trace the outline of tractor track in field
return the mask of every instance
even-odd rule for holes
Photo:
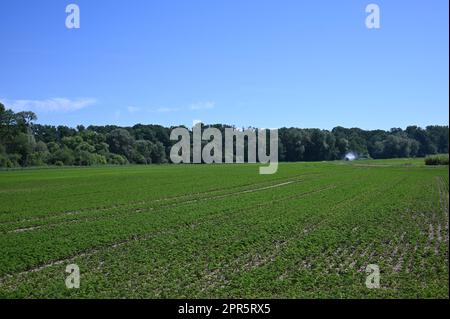
[[[444,246],[446,251],[445,259],[448,266],[448,254],[449,232],[449,200],[448,181],[441,176],[436,177],[437,186],[439,201],[439,205],[440,211],[436,213],[435,234],[435,244],[434,248],[435,254],[441,254],[441,247]]]
[[[445,235],[447,235],[444,239],[447,244],[449,240],[448,236],[449,228],[449,192],[448,185],[442,176],[436,178],[437,182],[438,189],[439,195],[439,201],[440,207],[444,215],[445,221],[446,223],[444,227],[447,234]]]
[[[200,288],[202,292],[213,289],[218,286],[225,286],[228,282],[224,273],[230,272],[235,274],[245,271],[250,271],[256,268],[261,267],[275,260],[276,258],[285,247],[294,242],[305,238],[330,222],[325,219],[323,219],[313,224],[307,224],[303,231],[297,233],[293,232],[288,238],[280,238],[271,245],[272,250],[258,253],[251,251],[244,255],[238,257],[231,262],[226,263],[212,271],[206,271],[204,277],[206,281],[202,287]],[[334,211],[347,204],[355,201],[366,194],[368,190],[363,190],[356,195],[342,200],[336,203],[330,211]],[[374,193],[382,193],[389,189],[396,187],[396,185],[402,182],[408,178],[403,178],[387,188],[378,188]],[[345,271],[347,264],[339,264],[339,271]],[[311,265],[303,260],[303,264],[299,265],[302,268],[307,268]],[[287,271],[279,277],[282,278],[287,275]]]
[[[155,231],[139,235],[133,235],[126,239],[109,244],[84,250],[71,256],[50,261],[23,271],[3,275],[0,279],[0,285],[4,284],[4,282],[10,278],[18,276],[23,276],[32,273],[38,272],[45,269],[73,261],[79,258],[88,257],[105,251],[109,251],[125,245],[132,242],[144,241],[162,235],[175,234],[180,229],[192,227],[196,227],[209,221],[218,222],[213,220],[216,217],[222,215],[223,217],[228,219],[230,216],[238,213],[251,211],[259,209],[265,206],[271,205],[275,202],[284,201],[288,199],[298,199],[309,196],[316,193],[336,188],[335,184],[302,193],[288,196],[274,200],[271,200],[262,204],[257,205],[253,205],[235,210],[232,207],[207,216],[209,220],[201,222],[192,222],[187,224],[184,222],[173,227],[169,228],[164,231]],[[222,214],[226,211],[230,211],[230,214]]]
[[[26,227],[22,227],[0,232],[0,234],[5,234],[22,233],[42,229],[47,229],[63,225],[79,223],[93,221],[97,221],[110,219],[119,215],[122,217],[152,212],[157,212],[169,208],[192,204],[197,202],[221,199],[233,196],[237,196],[271,189],[286,186],[291,184],[303,182],[305,180],[297,179],[281,183],[262,187],[224,194],[217,195],[209,197],[205,197],[194,199],[188,199],[184,201],[178,202],[156,207],[146,207],[125,213],[119,211],[114,214],[100,217],[98,216],[89,217],[70,220],[66,220],[59,222],[43,224],[44,225],[33,225]]]
[[[281,178],[276,178],[266,181],[255,183],[250,183],[223,188],[214,189],[202,192],[192,193],[172,197],[160,198],[152,200],[142,200],[120,204],[114,204],[107,206],[101,206],[68,211],[50,212],[45,216],[30,218],[25,218],[18,220],[14,220],[0,221],[0,225],[4,225],[22,223],[37,221],[44,221],[55,218],[74,215],[78,215],[87,212],[102,212],[122,208],[141,205],[145,205],[170,201],[174,201],[185,198],[193,200],[192,197],[217,193],[230,190],[244,188],[250,186],[269,184],[280,181],[295,181],[302,177],[317,176],[322,176],[318,173],[311,173],[309,174],[300,174],[294,175],[288,178],[283,177]],[[199,197],[198,200],[204,198],[208,199],[211,197]],[[228,195],[226,193],[220,195]]]
[[[359,260],[355,259],[356,255],[361,255],[358,257],[362,258],[367,255],[369,260],[374,255],[375,251],[372,251],[373,243],[370,243],[364,250],[362,245],[346,247],[338,247],[336,251],[331,250],[327,252],[304,259],[295,267],[298,269],[310,270],[312,266],[316,264],[317,260],[323,260],[329,257],[331,261],[327,268],[327,273],[333,272],[338,273],[342,273],[352,269],[354,269],[359,272],[362,269],[358,269]],[[379,194],[395,187],[400,183],[404,182],[407,178],[404,178],[386,188],[379,188],[373,192]],[[368,191],[362,191],[358,195],[344,201],[342,201],[337,205],[340,206],[352,202],[363,196]],[[325,224],[330,223],[325,221],[321,221],[314,226],[313,230],[317,230]],[[290,270],[286,270],[283,274],[280,275],[279,279],[282,280],[286,278]],[[403,264],[403,260],[399,260],[396,265]],[[394,248],[393,256],[397,254]],[[404,233],[403,233],[400,240],[403,240]],[[359,229],[356,226],[352,231]],[[274,259],[272,256],[270,260]],[[371,251],[370,255],[367,254]],[[365,268],[361,271],[365,271]]]

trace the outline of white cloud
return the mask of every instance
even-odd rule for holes
[[[142,108],[132,106],[128,106],[127,109],[129,113],[135,113],[140,111],[141,109]]]
[[[156,112],[160,113],[164,113],[177,111],[181,109],[179,108],[173,108],[165,107],[161,107],[157,109],[156,108]]]
[[[6,107],[11,109],[16,112],[21,111],[25,111],[56,112],[69,112],[79,110],[85,108],[94,104],[97,102],[95,98],[86,98],[76,99],[72,100],[67,98],[49,98],[51,99],[39,100],[13,100],[5,99],[3,100]]]
[[[203,102],[199,102],[191,104],[189,107],[190,110],[200,110],[211,109],[215,107],[215,102],[211,101],[205,101]]]

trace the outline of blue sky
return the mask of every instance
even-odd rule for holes
[[[39,0],[1,0],[0,5],[0,37],[2,45],[0,52],[0,101],[15,110],[30,109],[37,113],[40,123],[74,125],[105,124],[132,125],[137,123],[171,125],[191,125],[193,120],[201,120],[205,123],[226,123],[240,126],[273,127],[292,126],[330,129],[335,126],[387,129],[412,125],[448,124],[449,86],[448,61],[448,0],[391,0],[387,1],[331,0],[109,0]],[[365,6],[371,2],[378,4],[381,10],[381,29],[367,29],[365,25]],[[70,3],[78,3],[81,13],[81,28],[69,30],[65,25],[65,7]]]

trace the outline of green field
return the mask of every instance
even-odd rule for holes
[[[258,175],[258,165],[177,165],[42,169],[0,171],[0,298],[83,298],[88,297],[111,298],[348,298],[449,298],[448,239],[448,166],[426,167],[421,159],[375,161],[304,163],[281,163],[277,175]],[[81,282],[79,289],[67,289],[65,285],[65,267],[72,262],[80,266]],[[368,289],[365,284],[367,264],[377,264],[381,272],[380,289]]]

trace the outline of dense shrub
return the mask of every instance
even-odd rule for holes
[[[441,155],[437,155],[427,156],[425,159],[425,164],[428,165],[449,165],[449,155],[447,154],[443,154]]]
[[[0,167],[4,167],[9,168],[14,167],[14,165],[6,154],[0,154]]]
[[[64,166],[64,163],[61,161],[56,161],[55,164],[57,166]]]
[[[108,158],[108,163],[114,165],[123,165],[128,164],[128,160],[124,157],[120,155],[116,154],[110,154],[110,156]]]

